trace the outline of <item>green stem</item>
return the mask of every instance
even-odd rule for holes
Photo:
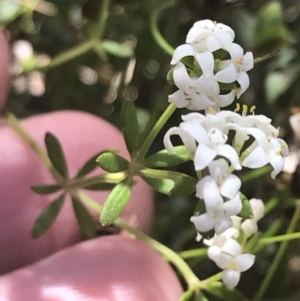
[[[12,113],[8,113],[6,117],[6,121],[9,126],[10,127],[14,130],[23,141],[29,145],[29,146],[39,158],[49,171],[58,184],[62,183],[65,181],[64,180],[61,176],[56,170],[52,164],[46,152],[30,135],[20,124],[18,120]]]
[[[170,104],[164,112],[156,123],[151,131],[144,141],[139,152],[138,158],[141,162],[144,159],[152,143],[156,137],[159,132],[174,112],[176,110],[176,106],[174,104]]]
[[[155,249],[163,255],[164,255],[167,260],[175,265],[186,281],[190,288],[194,289],[200,287],[201,282],[198,278],[192,271],[185,261],[175,252],[157,241],[146,235],[137,229],[132,227],[119,217],[115,223],[115,224],[126,230],[137,238],[145,242]],[[79,197],[83,203],[97,211],[100,215],[102,208],[102,206],[96,202],[91,198],[84,193],[80,191]]]
[[[257,301],[261,299],[265,293],[281,261],[287,247],[288,243],[288,241],[283,241],[280,246],[276,255],[269,269],[267,274],[264,279],[253,301]],[[300,203],[298,203],[295,212],[288,228],[286,234],[290,234],[295,231],[300,214]]]
[[[172,56],[174,51],[174,49],[165,39],[160,32],[157,24],[159,15],[162,9],[159,9],[152,13],[151,17],[150,18],[150,26],[151,32],[158,45],[168,54]]]
[[[297,233],[293,233],[282,235],[271,237],[262,238],[259,242],[259,245],[264,245],[272,243],[287,241],[298,239],[300,239],[300,232],[295,232]]]
[[[222,277],[223,272],[220,272],[202,281],[204,287],[206,287],[209,283],[219,281]]]
[[[177,254],[182,257],[181,258],[185,259],[189,259],[197,257],[198,258],[202,258],[207,256],[207,250],[206,248],[202,248],[200,249],[194,249],[180,252],[180,253]]]
[[[269,165],[266,166],[249,172],[241,177],[242,184],[256,179],[267,174],[272,171],[272,167]]]
[[[90,51],[93,51],[101,42],[102,37],[104,32],[110,3],[110,0],[103,0],[100,10],[100,14],[98,23],[97,36],[83,43],[61,53],[51,60],[49,64],[43,66],[36,69],[37,71],[46,72],[56,67],[74,59]],[[27,72],[33,71],[32,69]]]
[[[139,239],[145,242],[162,254],[168,261],[175,265],[180,273],[184,278],[188,285],[189,289],[196,290],[202,287],[201,281],[199,279],[193,272],[187,263],[175,252],[164,245],[148,236],[136,229],[132,227],[122,220],[118,219],[115,223],[117,225],[131,233],[135,235]]]
[[[256,64],[266,60],[276,55],[279,51],[279,49],[278,49],[274,51],[261,57],[259,57],[255,59],[254,60],[254,64]]]

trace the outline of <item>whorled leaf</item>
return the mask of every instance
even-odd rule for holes
[[[73,196],[72,199],[72,203],[75,215],[79,225],[84,238],[89,239],[97,237],[97,227],[95,221],[86,208],[82,203],[82,202]]]
[[[109,151],[112,152],[117,152],[114,150],[106,150],[98,153],[88,160],[86,162],[80,169],[76,175],[75,178],[83,177],[84,176],[92,172],[98,166],[97,161],[96,161],[99,156],[104,153]]]
[[[51,194],[56,192],[60,190],[61,188],[61,186],[57,184],[52,184],[50,185],[35,185],[30,188],[35,192],[35,193],[43,195],[46,194]]]
[[[96,161],[102,169],[110,173],[115,173],[127,170],[129,166],[129,162],[124,158],[114,153],[110,152],[105,152],[98,157]]]
[[[68,178],[68,169],[65,157],[60,143],[58,139],[52,134],[48,132],[47,132],[45,136],[45,142],[48,155],[49,158],[54,167],[60,174],[62,176],[65,178]]]
[[[142,176],[142,177],[148,185],[149,185],[155,190],[161,193],[168,195],[170,195],[171,192],[175,185],[175,181],[173,180],[167,179],[151,178],[153,177]]]
[[[207,291],[211,294],[223,300],[230,301],[247,301],[247,298],[240,292],[236,289],[232,289],[220,282],[212,282],[208,284],[205,289]]]
[[[125,141],[128,150],[131,156],[135,156],[138,150],[139,144],[139,126],[138,122],[136,109],[134,103],[132,102],[126,101],[123,103],[121,116],[122,122],[122,128]]]
[[[40,236],[46,232],[50,227],[53,223],[57,217],[63,205],[65,199],[65,195],[63,194],[48,205],[39,216],[35,222],[34,226],[31,233],[34,238],[36,238]]]
[[[117,184],[109,183],[96,183],[98,184],[94,184],[84,187],[84,189],[89,190],[99,191],[104,190],[112,190],[116,185]]]
[[[186,162],[190,160],[190,154],[186,147],[182,145],[183,146],[178,146],[174,147],[172,154],[169,154],[167,150],[162,150],[146,158],[145,162],[145,166],[151,168],[168,167],[177,165]]]
[[[195,192],[196,190],[196,185],[198,181],[197,179],[187,175],[183,176],[183,177],[176,181],[174,186],[170,193],[170,195],[175,197],[188,195]]]
[[[117,218],[118,218],[125,208],[130,199],[132,188],[132,180],[128,179],[125,179],[125,180],[115,186],[107,198],[103,206],[100,217],[100,221],[103,226],[108,226],[115,222]]]

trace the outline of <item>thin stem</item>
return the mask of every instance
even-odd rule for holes
[[[203,286],[207,286],[209,283],[219,281],[222,277],[223,272],[220,272],[202,281],[203,282]]]
[[[18,120],[12,113],[8,113],[6,117],[7,124],[15,131],[22,140],[28,144],[31,149],[32,149],[49,171],[53,177],[57,182],[58,183],[62,183],[64,180],[61,176],[56,170],[52,164],[46,152],[30,135],[20,124]]]
[[[206,248],[202,248],[200,249],[195,249],[191,250],[183,251],[177,254],[182,257],[181,258],[185,259],[198,258],[202,258],[207,256],[207,250]]]
[[[267,174],[272,171],[272,167],[268,165],[267,166],[257,169],[254,170],[249,172],[241,177],[242,184],[256,179]]]
[[[259,242],[259,245],[264,245],[272,243],[287,241],[298,239],[300,239],[300,232],[295,232],[297,233],[293,233],[287,234],[271,237],[262,238]]]
[[[278,49],[274,51],[261,57],[259,57],[255,59],[254,60],[254,64],[256,64],[266,60],[276,55],[279,51],[279,49]]]
[[[56,67],[74,59],[90,51],[93,51],[101,42],[102,37],[105,29],[106,22],[108,15],[108,11],[110,3],[110,0],[103,0],[100,10],[100,14],[98,23],[97,32],[97,36],[83,43],[61,53],[51,60],[50,63],[44,66],[34,69],[38,71],[46,72]],[[26,72],[34,71],[30,70]]]
[[[150,18],[150,24],[151,32],[158,45],[168,54],[172,56],[174,51],[174,49],[165,39],[160,32],[157,24],[159,15],[162,9],[159,9],[152,13],[151,17]]]
[[[176,110],[176,106],[174,104],[170,104],[164,112],[156,123],[151,131],[144,141],[141,147],[138,157],[138,159],[142,161],[145,157],[152,143],[156,137],[159,132],[171,116],[174,112]]]
[[[288,244],[288,241],[283,241],[280,246],[276,255],[269,269],[267,274],[264,279],[253,301],[257,301],[261,299],[265,293],[281,261]],[[300,214],[300,203],[298,202],[295,212],[288,228],[286,232],[286,234],[290,234],[295,230]]]
[[[115,223],[117,225],[131,233],[135,235],[139,239],[145,242],[151,246],[162,254],[163,254],[166,259],[173,264],[174,264],[184,278],[188,285],[190,289],[197,289],[202,287],[201,282],[197,276],[193,272],[186,262],[175,252],[164,245],[148,236],[136,229],[132,227],[122,220],[118,219]]]

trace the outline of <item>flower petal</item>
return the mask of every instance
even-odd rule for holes
[[[239,256],[242,252],[242,248],[240,244],[234,239],[230,238],[232,239],[228,239],[226,243],[223,245],[222,250],[225,253],[230,255],[234,257]]]
[[[253,150],[251,152],[243,161],[242,164],[242,166],[247,167],[253,169],[259,168],[264,166],[269,163],[269,159],[263,148],[260,145]]]
[[[216,151],[210,148],[206,145],[204,144],[199,144],[195,153],[194,162],[196,172],[197,171],[202,170],[206,167],[207,167],[210,162],[216,157],[217,153]]]
[[[236,93],[235,94],[235,90],[232,90],[230,93],[222,95],[219,95],[216,101],[219,106],[221,107],[225,107],[230,105],[234,101]]]
[[[275,154],[269,158],[269,162],[272,166],[273,168],[273,172],[272,170],[271,175],[272,179],[275,179],[277,175],[281,172],[284,166],[284,160],[282,156],[278,154]]]
[[[222,156],[228,159],[231,163],[235,170],[241,170],[242,167],[241,166],[239,160],[239,158],[235,150],[229,145],[220,145],[217,151],[218,155]]]
[[[175,104],[176,107],[179,108],[187,107],[189,103],[189,102],[186,98],[186,96],[182,90],[177,90],[177,91],[170,95],[169,94],[168,102]]]
[[[184,90],[184,92],[188,92],[188,86],[190,85],[191,81],[191,79],[188,73],[184,64],[180,62],[178,62],[174,69],[173,75],[173,79],[176,86],[180,89]]]
[[[253,266],[255,259],[255,255],[251,254],[243,254],[236,257],[236,262],[238,266],[239,271],[242,272],[243,272],[249,269]]]
[[[214,64],[214,58],[212,53],[210,52],[205,52],[203,53],[197,53],[196,55],[196,59],[200,66],[204,75],[207,77],[211,76],[213,72]]]
[[[204,214],[197,216],[192,216],[190,219],[190,221],[194,223],[195,226],[198,231],[204,233],[210,231],[214,226],[214,222],[210,214],[204,213],[206,214]]]
[[[189,109],[194,110],[202,110],[206,109],[211,106],[213,105],[213,104],[209,98],[205,94],[201,93],[195,93],[192,95],[192,99],[190,103],[191,105],[191,107],[188,107]]]
[[[220,248],[217,246],[212,246],[208,248],[207,254],[210,259],[214,261],[215,261],[215,259],[219,256],[221,252],[221,248]]]
[[[235,175],[232,174],[228,176],[222,184],[220,188],[220,193],[225,197],[230,198],[234,198],[241,187],[241,180]]]
[[[232,216],[236,215],[241,212],[242,207],[242,203],[240,197],[240,193],[238,193],[234,198],[230,200],[225,202],[223,206],[224,209],[227,216]]]
[[[215,77],[218,82],[227,83],[232,83],[236,81],[238,77],[238,73],[236,69],[233,64],[230,64],[228,67],[216,73]]]
[[[187,44],[183,44],[176,48],[173,54],[172,60],[171,61],[171,65],[177,64],[183,57],[190,56],[194,56],[195,52],[193,47],[191,45]]]
[[[244,51],[242,47],[236,43],[232,43],[231,52],[230,50],[230,55],[233,61],[238,60],[236,59],[241,59],[243,57],[244,53]]]
[[[219,180],[217,179],[222,178],[227,175],[229,171],[229,167],[228,164],[225,159],[219,159],[211,162],[208,167],[209,169],[210,174],[215,180]]]
[[[229,287],[232,288],[236,287],[239,282],[241,274],[240,272],[231,270],[225,270],[222,275],[222,279],[224,283],[225,284]]]
[[[236,79],[240,86],[237,90],[236,95],[238,100],[242,94],[247,90],[250,84],[249,76],[248,76],[246,72],[243,72],[238,75],[237,79]]]

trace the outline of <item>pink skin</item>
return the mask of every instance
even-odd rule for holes
[[[0,189],[1,193],[0,212],[0,226],[1,230],[0,245],[5,247],[0,247],[0,274],[6,273],[15,269],[28,265],[57,251],[80,241],[80,231],[76,222],[69,197],[57,219],[48,231],[38,239],[31,238],[30,233],[35,220],[50,201],[54,199],[56,195],[38,195],[29,188],[33,185],[54,183],[51,175],[28,145],[22,141],[14,131],[8,127],[2,127],[0,131]],[[128,156],[121,133],[114,127],[102,119],[86,113],[73,111],[62,111],[31,117],[22,121],[22,125],[40,145],[44,145],[44,136],[47,131],[53,133],[60,140],[66,156],[71,177],[75,175],[79,169],[87,160],[98,152],[110,148],[119,149],[121,155]],[[138,183],[134,187],[131,199],[122,216],[133,222],[146,232],[150,229],[153,213],[153,193],[149,186],[140,179],[136,179]],[[100,203],[103,203],[108,194],[107,190],[87,193]],[[95,172],[98,174],[103,172],[99,169]]]
[[[0,110],[3,108],[6,101],[6,97],[8,92],[9,84],[9,74],[10,58],[8,44],[5,36],[3,32],[3,31],[0,30]]]
[[[44,301],[153,301],[157,300],[170,301],[178,301],[182,293],[182,288],[175,274],[170,267],[157,252],[143,242],[122,237],[118,235],[106,236],[77,245],[61,251],[35,264],[9,274],[0,278],[0,291],[1,301],[21,301],[25,300]]]

